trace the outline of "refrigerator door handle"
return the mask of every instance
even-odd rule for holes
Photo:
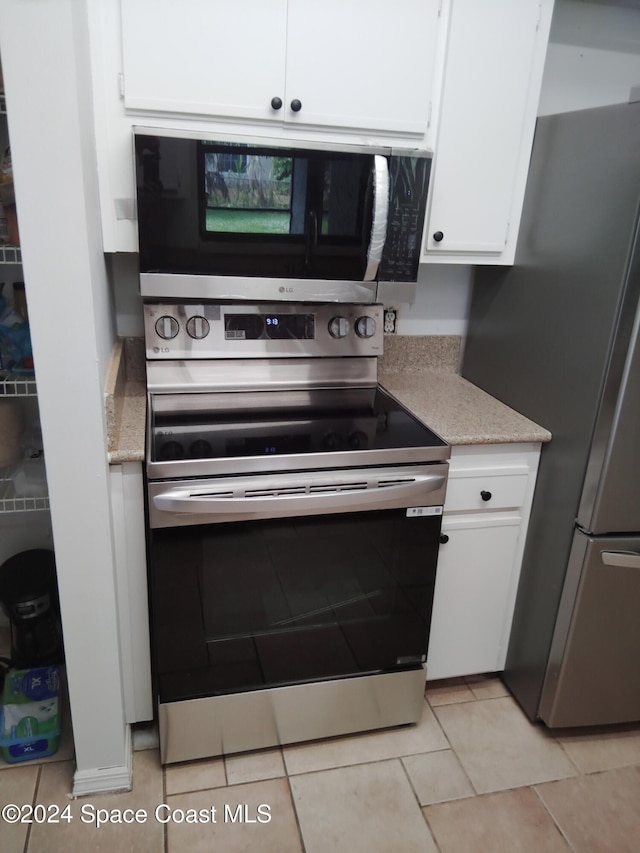
[[[602,561],[605,565],[624,568],[636,568],[640,569],[640,553],[632,551],[603,551],[601,554]]]

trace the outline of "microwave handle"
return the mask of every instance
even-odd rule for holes
[[[380,263],[387,234],[389,207],[389,189],[390,183],[388,159],[381,155],[374,155],[373,172],[373,211],[370,240],[367,255],[367,264],[363,280],[368,281],[374,280]]]
[[[311,267],[311,259],[313,253],[317,247],[318,241],[318,221],[316,212],[314,210],[310,210],[308,214],[307,224],[308,224],[305,248],[305,256],[304,267],[306,271],[309,271]]]

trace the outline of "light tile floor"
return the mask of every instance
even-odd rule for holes
[[[13,824],[0,820],[1,853],[70,853],[109,850],[160,853],[259,851],[263,853],[365,853],[431,853],[500,853],[574,851],[581,853],[633,853],[640,849],[640,726],[551,734],[542,727],[529,723],[497,677],[472,677],[428,685],[422,720],[415,726],[161,768],[156,748],[135,752],[133,791],[70,800],[73,761],[69,759],[10,768],[0,774],[0,804],[34,804],[33,822]]]

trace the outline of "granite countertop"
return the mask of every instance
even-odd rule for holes
[[[108,441],[107,454],[110,465],[131,461],[140,462],[144,460],[146,415],[146,386],[144,349],[142,339],[126,338],[117,340],[113,349],[105,384],[105,413]]]
[[[379,374],[380,384],[451,445],[468,445],[525,442],[548,442],[552,435],[546,430],[497,400],[455,373],[442,371],[424,370],[418,374],[407,371]]]
[[[542,443],[551,440],[550,432],[507,406],[460,376],[457,372],[461,357],[462,339],[458,336],[386,336],[385,341],[385,352],[379,363],[378,378],[381,385],[452,446],[528,442]]]
[[[549,431],[510,408],[457,374],[463,340],[457,336],[386,336],[384,356],[379,360],[378,377],[381,385],[452,446],[528,442],[546,442],[552,439]],[[114,347],[105,386],[105,411],[108,439],[108,459],[111,464],[144,460],[146,412],[146,396],[144,346],[141,339],[119,339]]]

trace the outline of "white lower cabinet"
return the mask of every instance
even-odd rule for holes
[[[503,670],[504,666],[523,551],[537,471],[540,447],[536,443],[452,448],[449,483],[445,504],[427,662],[427,679],[431,680]]]
[[[429,680],[497,670],[512,575],[520,530],[520,516],[516,514],[502,514],[489,518],[479,514],[463,518],[452,517],[443,522],[443,535],[449,540],[440,547],[435,603],[432,620],[428,662],[428,674]]]

